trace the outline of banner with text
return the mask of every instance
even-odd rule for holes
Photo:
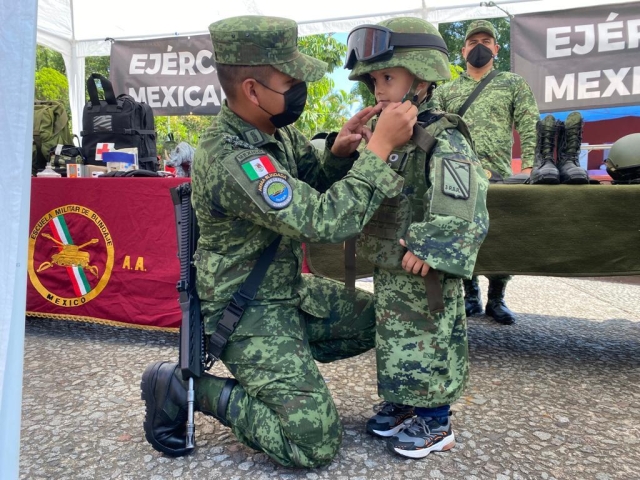
[[[210,115],[219,113],[223,96],[214,66],[211,38],[207,34],[185,37],[174,37],[137,41],[114,41],[111,48],[110,79],[117,94],[125,93],[132,96],[135,100],[147,103],[152,107],[155,115]]]
[[[62,178],[53,180],[34,177],[32,181],[28,262],[27,315],[41,317],[149,327],[175,328],[179,326],[181,315],[176,286],[180,276],[174,208],[169,189],[185,182],[185,178]]]
[[[640,2],[636,2],[514,16],[511,22],[511,56],[512,70],[525,78],[532,88],[541,112],[559,111],[640,104]]]

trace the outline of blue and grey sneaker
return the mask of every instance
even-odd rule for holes
[[[367,421],[366,428],[367,432],[373,435],[384,437],[389,437],[400,431],[404,426],[404,421],[414,416],[414,407],[384,401],[374,407],[375,415]]]
[[[455,438],[451,426],[450,418],[446,416],[446,421],[443,425],[437,420],[433,418],[425,418],[417,416],[406,421],[401,431],[388,440],[387,445],[389,450],[402,456],[416,459],[426,457],[431,451],[447,451],[455,446]]]

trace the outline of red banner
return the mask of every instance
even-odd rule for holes
[[[178,178],[109,178],[101,179],[63,178],[57,179],[33,178],[32,185],[28,271],[27,315],[101,322],[113,322],[143,326],[177,328],[181,321],[176,282],[180,279],[174,209],[168,189],[186,181]]]

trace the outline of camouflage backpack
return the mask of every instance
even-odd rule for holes
[[[32,156],[32,175],[45,168],[46,164],[50,161],[50,151],[55,148],[58,144],[65,145],[73,145],[73,138],[70,132],[68,115],[63,104],[57,101],[36,101],[34,107],[33,139]]]

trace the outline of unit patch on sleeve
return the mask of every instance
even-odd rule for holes
[[[288,176],[285,174],[276,172],[265,174],[264,177],[260,181],[258,185],[258,190],[261,194],[265,202],[272,208],[278,210],[287,207],[291,202],[293,198],[293,193],[292,188],[288,181]]]
[[[471,165],[468,163],[458,161],[448,158],[443,158],[443,170],[442,191],[444,194],[454,198],[464,199],[468,199],[470,195],[470,188]]]

